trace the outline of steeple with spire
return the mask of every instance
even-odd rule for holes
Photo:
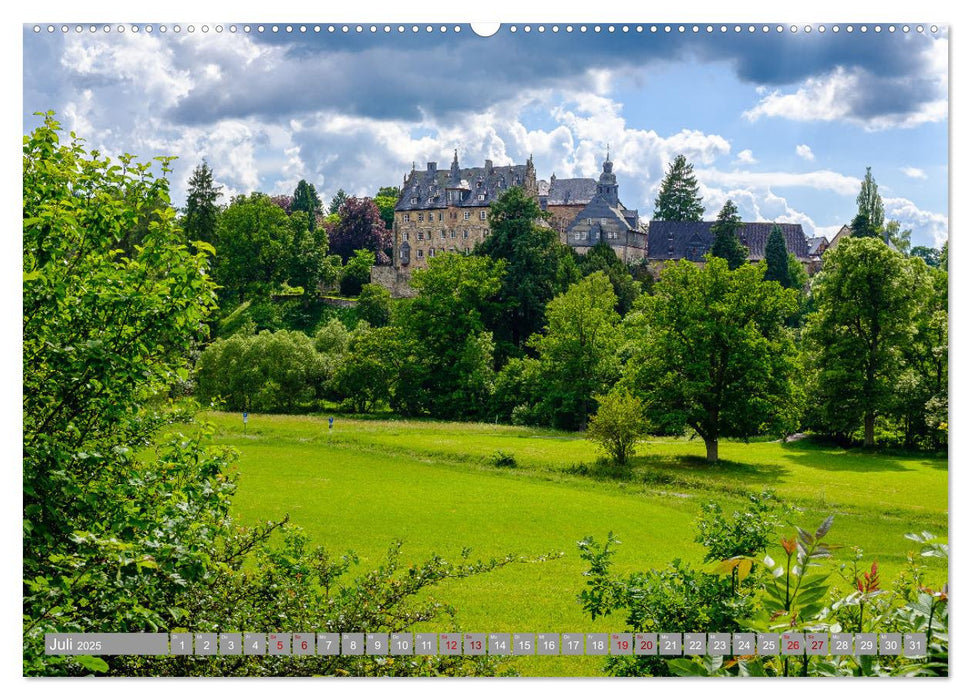
[[[606,157],[603,163],[603,170],[599,179],[597,189],[597,193],[603,197],[611,206],[616,206],[619,202],[619,195],[616,175],[612,173],[613,164],[610,159],[609,144],[607,144]]]

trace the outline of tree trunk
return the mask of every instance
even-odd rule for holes
[[[868,411],[865,415],[864,436],[864,446],[872,446],[875,444],[874,437],[874,432],[875,416],[872,411]]]
[[[717,438],[711,439],[705,438],[706,456],[708,462],[713,463],[718,461],[718,442]]]

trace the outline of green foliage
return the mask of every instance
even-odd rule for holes
[[[678,155],[670,165],[661,183],[658,196],[655,201],[654,220],[671,221],[701,221],[704,213],[704,208],[696,179],[693,174],[693,165],[688,163],[684,155]]]
[[[825,254],[822,271],[815,278],[812,291],[817,310],[808,319],[804,337],[808,362],[813,372],[811,421],[815,428],[837,435],[848,436],[863,425],[865,445],[873,445],[876,416],[891,414],[903,360],[903,352],[912,342],[917,332],[915,321],[921,286],[914,277],[920,268],[907,265],[904,257],[876,239],[849,239]],[[925,270],[922,262],[913,260]]]
[[[184,587],[198,584],[209,575],[206,531],[224,521],[231,484],[225,477],[226,451],[204,449],[196,439],[177,440],[160,445],[154,454],[136,458],[161,424],[178,419],[163,400],[170,385],[187,375],[186,358],[205,333],[204,319],[215,304],[214,285],[205,273],[212,248],[203,243],[194,254],[184,244],[167,199],[167,182],[152,175],[152,166],[125,154],[115,162],[85,147],[73,134],[65,143],[53,114],[46,114],[44,123],[23,139],[23,573],[24,673],[29,675],[86,672],[98,665],[43,656],[43,634],[56,631],[139,630],[166,625],[169,607]],[[126,253],[117,245],[133,227],[151,220],[138,246]],[[160,159],[164,175],[168,159]]]
[[[722,258],[728,262],[729,269],[733,270],[745,264],[748,258],[748,250],[738,237],[738,232],[743,225],[736,206],[731,200],[727,200],[717,217],[716,223],[711,226],[714,239],[709,252],[711,256]]]
[[[289,260],[287,284],[306,289],[305,305],[322,290],[335,284],[340,273],[341,263],[339,256],[329,254],[328,234],[324,227],[308,225],[306,216],[303,211],[296,210],[290,217],[293,237]]]
[[[375,265],[375,253],[369,250],[355,250],[353,255],[344,266],[340,278],[340,289],[342,294],[346,296],[357,296],[365,285],[370,283],[371,268]]]
[[[564,290],[563,281],[572,278],[570,266],[565,260],[558,234],[551,227],[539,225],[546,216],[540,209],[535,199],[526,195],[521,188],[513,187],[504,191],[490,207],[489,218],[490,233],[474,250],[475,255],[488,257],[497,262],[504,261],[505,271],[501,288],[497,295],[498,304],[491,308],[486,317],[487,327],[492,331],[497,347],[497,359],[501,360],[520,354],[529,337],[543,328],[545,305],[558,293]]]
[[[626,365],[625,381],[637,395],[644,399],[649,420],[658,428],[678,434],[688,426],[705,440],[709,461],[717,461],[719,436],[748,437],[761,434],[782,434],[797,426],[801,400],[797,357],[791,333],[785,328],[785,321],[796,310],[796,293],[764,280],[765,264],[743,266],[731,272],[725,260],[709,256],[703,269],[683,260],[665,268],[652,296],[642,296],[634,308],[642,314],[630,319],[631,356]]]
[[[426,414],[454,419],[479,417],[486,411],[494,377],[492,336],[486,329],[483,317],[489,310],[489,303],[500,291],[506,264],[481,257],[446,254],[430,260],[427,268],[414,271],[411,284],[418,292],[417,297],[402,305],[399,322],[402,344],[402,358],[407,371],[400,374],[394,406],[409,415]]]
[[[643,406],[640,400],[623,390],[615,390],[605,395],[595,397],[598,404],[597,413],[591,417],[587,430],[587,437],[597,443],[618,465],[626,465],[635,452],[637,442],[646,432],[646,426],[643,415]]]
[[[180,223],[189,241],[200,240],[210,244],[215,241],[217,225],[217,221],[220,211],[217,201],[221,196],[222,187],[214,185],[213,172],[204,159],[194,170],[189,180],[185,207],[182,219]]]
[[[909,251],[909,255],[922,259],[929,267],[937,268],[941,267],[942,251],[935,248],[924,246],[913,246]]]
[[[863,237],[882,236],[884,232],[884,209],[882,198],[878,192],[878,187],[871,173],[871,168],[867,167],[865,176],[861,184],[861,189],[857,198],[858,212],[851,227],[855,237]]]
[[[367,283],[363,285],[359,294],[356,309],[359,318],[375,327],[382,327],[387,325],[391,322],[392,308],[391,294],[388,290],[380,285]]]
[[[307,229],[312,232],[317,228],[318,217],[322,217],[322,203],[314,185],[301,178],[294,191],[291,206],[291,212],[302,212],[306,215]],[[326,234],[324,237],[326,241]]]
[[[365,320],[350,334],[348,348],[339,358],[331,385],[341,402],[356,413],[366,413],[385,403],[391,402],[402,367],[400,357],[400,342],[398,330],[394,327],[372,328]]]
[[[500,450],[494,453],[491,459],[491,463],[495,466],[501,468],[515,468],[519,466],[514,456],[510,453],[504,452]]]
[[[339,215],[342,206],[348,197],[345,191],[340,187],[331,200],[328,209],[328,215]]]
[[[634,279],[627,267],[618,257],[612,247],[606,241],[601,241],[587,251],[583,256],[579,256],[578,264],[580,273],[585,277],[597,271],[602,271],[607,274],[613,287],[617,300],[616,310],[623,316],[628,312],[641,292],[641,284]]]
[[[237,335],[215,341],[201,353],[196,368],[196,374],[199,400],[205,403],[215,402],[229,410],[273,413],[278,412],[294,412],[313,408],[315,401],[322,397],[323,386],[333,371],[326,357],[319,354],[309,336],[297,331],[263,332],[250,336]]]
[[[794,288],[795,284],[790,275],[790,262],[785,240],[782,230],[779,226],[773,226],[766,244],[765,251],[766,268],[765,279],[776,281],[784,288]]]
[[[283,210],[274,204],[267,195],[255,193],[248,196],[242,195],[235,197],[219,218],[217,227],[215,279],[220,285],[220,303],[222,307],[248,300],[264,299],[277,290],[290,276],[295,233],[294,225]],[[298,227],[306,228],[306,220],[302,219]]]
[[[911,241],[912,231],[908,229],[901,230],[901,225],[899,221],[893,219],[887,222],[884,232],[885,241],[899,252],[905,255],[911,255]]]
[[[547,325],[543,334],[534,336],[528,344],[537,351],[541,378],[537,388],[540,394],[533,399],[538,403],[537,411],[547,424],[557,428],[575,429],[583,427],[596,404],[595,395],[605,392],[621,374],[616,352],[619,341],[619,316],[614,309],[617,301],[608,277],[602,272],[594,272],[549,302],[546,313]]]
[[[381,187],[374,198],[374,201],[380,212],[380,216],[384,223],[387,230],[391,231],[393,229],[394,217],[394,209],[400,196],[400,187]]]
[[[344,354],[347,350],[350,340],[350,334],[343,322],[336,318],[332,318],[318,330],[314,337],[314,346],[318,353],[330,356],[339,356]]]
[[[672,630],[715,630],[729,632],[741,630],[738,620],[744,618],[751,610],[751,597],[736,595],[727,579],[720,576],[699,571],[678,559],[665,568],[619,576],[611,572],[612,560],[620,543],[610,532],[603,546],[589,536],[579,542],[580,558],[587,563],[585,588],[579,595],[579,603],[593,621],[622,610],[627,632],[654,632]],[[605,669],[608,674],[619,676],[671,675],[662,656],[613,656],[608,658]]]
[[[765,490],[758,494],[748,494],[744,510],[732,512],[731,519],[725,518],[722,506],[712,500],[704,505],[697,524],[698,534],[694,540],[706,547],[705,562],[729,560],[738,557],[754,557],[765,552],[777,527],[781,525],[784,516],[788,515],[787,511],[779,512],[780,503],[771,491]]]

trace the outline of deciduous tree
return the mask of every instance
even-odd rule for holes
[[[559,251],[562,247],[557,234],[552,228],[540,225],[545,216],[535,200],[525,194],[521,188],[513,187],[503,192],[491,206],[488,219],[490,234],[475,247],[475,254],[488,257],[495,261],[504,261],[506,271],[498,298],[500,306],[496,307],[496,314],[486,320],[497,342],[497,354],[500,359],[519,354],[529,337],[543,327],[545,305],[560,291],[563,267]]]
[[[906,269],[904,257],[879,240],[871,238],[850,238],[824,256],[823,268],[813,282],[813,295],[817,310],[809,316],[804,336],[815,380],[812,394],[817,422],[823,430],[846,436],[863,425],[865,445],[873,445],[876,417],[890,414],[904,350],[914,337],[915,298]]]
[[[634,308],[646,319],[646,327],[636,340],[623,379],[645,403],[648,419],[660,430],[679,433],[690,427],[705,441],[708,461],[717,461],[720,437],[747,437],[768,433],[781,434],[797,427],[800,399],[797,357],[790,330],[784,324],[796,309],[796,293],[764,280],[765,264],[745,265],[732,272],[724,260],[710,255],[703,269],[683,260],[664,269],[652,295],[640,297]]]
[[[391,244],[390,237],[374,201],[368,198],[360,198],[350,197],[345,200],[339,211],[339,221],[330,228],[329,233],[330,249],[332,253],[339,255],[344,263],[352,256],[356,250],[369,250],[375,254],[379,262],[387,259],[384,252]]]
[[[322,216],[322,203],[313,184],[309,183],[305,180],[301,179],[297,185],[294,192],[291,205],[292,211],[302,211],[306,214],[309,230],[312,231],[316,230],[318,218]]]
[[[623,389],[617,389],[607,394],[596,397],[598,408],[596,414],[590,418],[587,430],[587,437],[595,442],[619,465],[626,465],[635,452],[637,442],[646,432],[642,401]]]

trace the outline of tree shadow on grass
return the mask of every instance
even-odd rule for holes
[[[709,482],[731,482],[733,486],[756,484],[762,486],[779,482],[788,471],[784,466],[775,464],[752,464],[728,460],[720,460],[714,463],[708,462],[704,457],[691,455],[667,456],[650,455],[636,458],[632,465],[640,471],[647,481],[663,481],[663,474],[672,479],[682,479],[695,485]]]
[[[831,471],[881,472],[898,472],[915,471],[913,467],[900,461],[902,454],[879,448],[843,447],[821,439],[807,438],[799,441],[784,443],[781,446],[787,457],[794,462],[816,469]],[[923,458],[920,464],[937,467],[933,461]],[[945,461],[943,468],[947,469]]]

